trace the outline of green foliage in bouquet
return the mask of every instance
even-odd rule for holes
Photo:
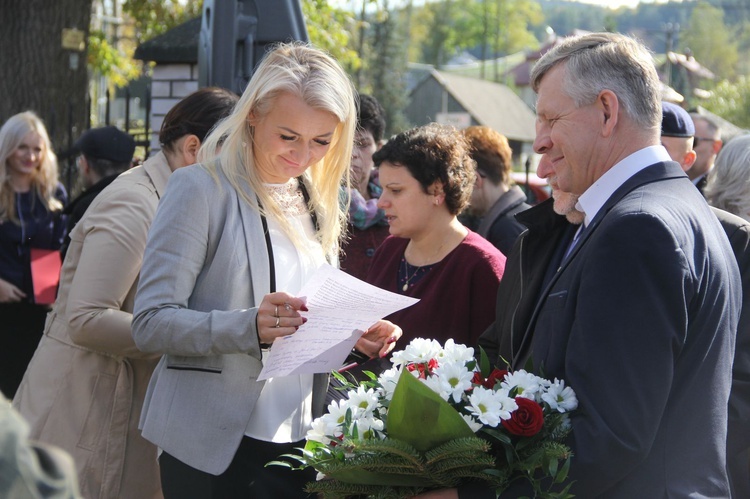
[[[337,373],[333,374],[349,390],[347,399],[331,403],[327,414],[315,420],[301,455],[281,456],[300,462],[297,468],[285,460],[268,463],[300,469],[312,466],[320,473],[318,481],[308,484],[307,490],[328,499],[335,499],[355,496],[384,499],[409,497],[426,490],[455,487],[468,481],[482,481],[499,493],[517,479],[531,482],[536,497],[559,499],[572,497],[566,484],[571,452],[562,442],[570,430],[567,413],[577,405],[574,392],[558,380],[553,383],[523,371],[512,373],[490,369],[484,351],[478,364],[473,357],[473,349],[447,342],[444,349],[435,341],[416,339],[404,351],[393,353],[394,368],[377,377],[369,372],[370,380],[353,384]]]

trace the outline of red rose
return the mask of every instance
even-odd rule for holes
[[[532,400],[521,397],[516,397],[515,400],[519,408],[513,412],[510,419],[501,421],[504,427],[510,434],[521,436],[532,436],[538,433],[542,429],[544,422],[544,417],[542,407],[537,403]]]

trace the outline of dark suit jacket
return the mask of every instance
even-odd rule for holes
[[[509,253],[516,239],[526,229],[513,216],[531,207],[526,201],[527,197],[518,186],[512,186],[508,191],[501,195],[480,222],[476,232],[489,241],[505,255]]]
[[[716,208],[712,208],[728,237],[738,263],[742,282],[743,295],[742,308],[737,333],[734,361],[732,369],[732,387],[729,400],[729,412],[727,444],[727,467],[733,498],[750,498],[750,425],[748,421],[750,414],[750,223],[740,217]]]
[[[561,378],[576,391],[580,406],[572,418],[573,429],[570,444],[574,454],[570,476],[575,483],[570,491],[580,497],[632,498],[637,497],[729,497],[724,463],[727,411],[734,338],[740,307],[740,281],[733,255],[720,225],[676,162],[654,164],[635,175],[611,196],[580,238],[579,243],[541,291],[522,339],[513,338],[513,368],[521,368],[529,357],[547,378]],[[547,231],[530,232],[516,244],[520,251],[550,237],[560,237],[560,219]]]

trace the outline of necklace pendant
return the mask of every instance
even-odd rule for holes
[[[407,291],[409,286],[408,283],[405,283],[402,287],[402,289],[404,292]]]

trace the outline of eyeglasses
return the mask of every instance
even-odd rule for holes
[[[716,139],[708,137],[696,137],[698,136],[694,137],[694,144],[696,145],[700,143],[702,141],[713,142],[719,139]]]

